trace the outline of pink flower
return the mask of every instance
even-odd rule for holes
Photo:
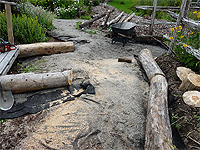
[[[38,12],[37,12],[38,14],[40,13]]]

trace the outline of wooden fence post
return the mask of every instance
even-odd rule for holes
[[[12,25],[12,17],[11,8],[10,4],[5,4],[6,15],[7,19],[7,25],[8,37],[8,41],[12,44],[14,44],[13,30]]]
[[[186,4],[186,2],[189,0],[182,0],[182,2],[180,10],[179,15],[177,19],[176,27],[178,27],[180,24],[185,10]],[[170,54],[171,53],[174,46],[175,41],[177,36],[177,32],[173,32],[173,39],[171,40],[170,47],[169,46],[168,54]]]
[[[151,22],[149,28],[149,35],[152,35],[153,31],[154,22],[155,20],[156,10],[157,4],[157,0],[154,0],[153,7],[154,5],[151,17]]]

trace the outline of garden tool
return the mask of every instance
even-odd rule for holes
[[[5,52],[13,50],[16,50],[17,48],[18,47],[14,45],[9,43],[10,42],[4,41],[1,37],[0,40],[0,52],[4,53]]]
[[[0,84],[0,110],[7,110],[11,109],[14,103],[14,99],[11,91],[10,90],[8,91],[3,91],[1,83]]]

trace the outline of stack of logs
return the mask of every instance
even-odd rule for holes
[[[97,16],[92,19],[81,24],[79,26],[81,29],[88,26],[91,26],[93,22],[99,19],[100,19],[105,16],[105,18],[101,25],[102,28],[104,28],[108,27],[113,24],[121,22],[129,22],[135,15],[135,13],[130,14],[127,18],[125,14],[123,17],[124,12],[121,12],[117,17],[110,21],[108,21],[109,18],[111,13],[115,10],[113,8],[112,10],[108,10],[107,13],[102,14]]]
[[[200,75],[196,74],[191,69],[183,67],[178,67],[176,71],[177,75],[182,82],[182,83],[178,89],[186,93],[183,94],[183,99],[186,104],[196,107],[200,107]]]

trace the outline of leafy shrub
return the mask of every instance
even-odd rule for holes
[[[200,48],[200,44],[199,40],[200,36],[200,32],[196,31],[198,30],[193,30],[189,28],[183,32],[182,30],[182,26],[177,27],[171,28],[172,33],[175,32],[177,32],[176,45],[175,43],[174,50],[178,58],[178,60],[186,65],[186,67],[188,67],[195,71],[199,71],[200,73],[200,61],[195,57],[186,51],[186,49],[188,46],[188,45],[195,49],[199,49]],[[170,37],[170,39],[173,39],[173,37]]]
[[[14,14],[12,17],[13,23],[13,33],[15,41],[16,41],[22,44],[30,43],[41,42],[46,40],[45,31],[38,22],[37,17],[35,18],[27,17],[24,13],[22,16],[18,15],[17,18]],[[0,32],[0,37],[1,37],[6,40],[8,40],[7,33],[7,23],[6,16],[4,12],[0,12],[0,21],[1,23],[0,28],[1,34]]]
[[[101,0],[83,0],[84,5],[91,6],[96,6],[100,4]]]
[[[67,19],[79,18],[81,16],[85,16],[89,14],[89,9],[88,7],[83,5],[83,3],[77,3],[76,1],[67,7],[64,6],[56,8],[56,13],[58,17],[58,18]]]
[[[44,9],[42,6],[35,6],[29,2],[25,2],[25,3],[18,4],[17,6],[17,10],[24,14],[25,14],[29,17],[33,18],[37,18],[40,25],[44,28],[48,30],[50,30],[54,29],[53,22],[53,21],[56,16],[56,15],[49,11],[45,10]],[[45,0],[41,1],[42,2]]]

